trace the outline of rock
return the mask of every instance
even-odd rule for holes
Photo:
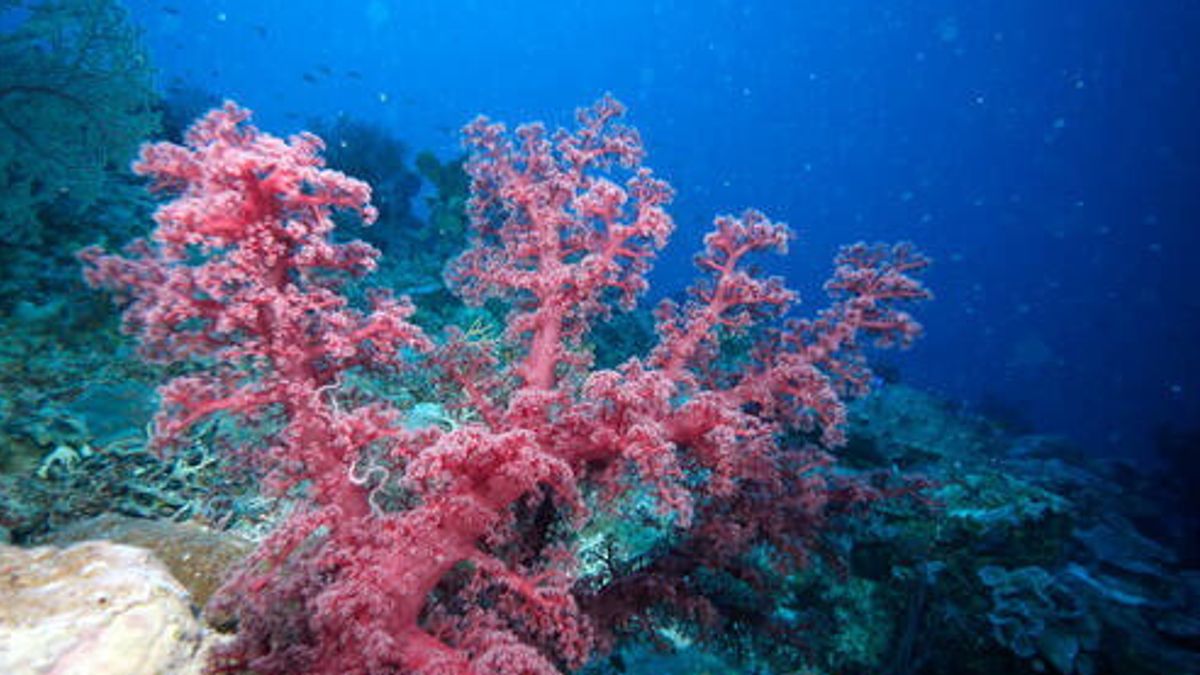
[[[0,545],[0,644],[0,672],[16,674],[96,675],[189,674],[201,672],[206,651],[205,630],[195,617],[187,592],[149,551],[107,542],[84,542],[65,549],[46,547],[27,549]]]
[[[987,420],[966,415],[946,402],[926,393],[901,385],[890,385],[875,390],[868,396],[853,403],[850,408],[849,444],[838,451],[842,466],[898,468],[905,470],[923,469],[941,462],[948,464],[958,461],[976,461],[996,455],[1006,441],[1001,430]]]
[[[167,566],[173,576],[186,588],[195,604],[203,608],[233,566],[251,553],[254,547],[253,542],[228,532],[219,532],[195,523],[135,518],[113,514],[103,515],[75,523],[49,535],[37,543],[63,546],[81,541],[101,539],[150,550]]]

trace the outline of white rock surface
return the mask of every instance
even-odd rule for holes
[[[0,545],[0,673],[7,675],[45,674],[64,675],[113,675],[188,674],[202,672],[205,631],[194,615],[187,592],[149,551],[102,541],[90,541],[64,548],[46,547],[27,549]]]

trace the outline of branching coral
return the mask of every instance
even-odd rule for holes
[[[381,294],[365,310],[352,307],[340,291],[343,278],[372,271],[377,252],[363,243],[333,244],[334,208],[374,217],[367,185],[322,167],[320,140],[305,133],[283,142],[248,125],[249,113],[229,103],[195,124],[184,146],[161,144],[144,147],[137,169],[176,198],[158,211],[153,241],[135,243],[124,258],[89,249],[82,254],[89,280],[127,299],[126,321],[148,359],[198,365],[163,388],[157,440],[168,447],[202,419],[218,413],[241,419],[265,435],[243,449],[270,471],[269,489],[303,495],[303,506],[265,542],[209,609],[236,622],[239,640],[222,651],[215,667],[228,671],[343,673],[550,673],[577,667],[653,608],[674,610],[692,621],[711,621],[719,609],[688,584],[699,568],[732,569],[751,546],[769,547],[781,562],[801,560],[833,505],[859,502],[866,487],[833,480],[825,469],[833,460],[788,431],[817,431],[827,444],[839,443],[843,396],[863,391],[870,379],[859,349],[868,341],[906,345],[920,329],[897,305],[928,296],[911,275],[927,263],[909,246],[845,248],[829,288],[833,306],[811,321],[782,321],[795,295],[777,279],[760,279],[748,268],[748,256],[785,247],[790,232],[756,211],[718,219],[697,262],[703,275],[683,307],[665,303],[659,310],[659,343],[645,359],[631,358],[612,369],[593,368],[584,337],[615,307],[630,307],[647,286],[645,273],[674,226],[665,209],[673,191],[642,165],[644,152],[637,131],[621,123],[623,107],[608,97],[578,113],[578,128],[551,133],[534,123],[514,132],[481,117],[466,128],[472,245],[447,272],[450,283],[471,303],[495,299],[512,307],[503,337],[474,341],[455,329],[438,345],[410,322],[411,305]],[[579,580],[575,535],[596,509],[609,508],[637,488],[653,493],[678,542],[644,564],[590,585]],[[364,369],[400,375],[415,364],[439,375],[447,409],[461,424],[407,428],[391,403],[346,391],[348,374]],[[718,358],[724,336],[752,338],[755,348],[738,363]]]

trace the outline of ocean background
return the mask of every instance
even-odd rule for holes
[[[252,108],[261,127],[279,134],[304,128],[306,120],[343,113],[386,126],[413,149],[430,149],[447,159],[460,151],[458,129],[478,114],[510,122],[568,123],[573,110],[609,91],[628,106],[648,148],[647,164],[675,185],[678,233],[656,267],[652,294],[669,294],[691,279],[690,260],[713,216],[754,206],[792,226],[800,236],[781,270],[816,308],[828,261],[840,243],[910,239],[936,260],[927,281],[938,297],[921,311],[927,334],[919,349],[896,360],[906,381],[1045,432],[1064,433],[1097,454],[1149,457],[1157,430],[1194,428],[1200,421],[1200,305],[1195,257],[1200,247],[1200,135],[1194,128],[1200,112],[1200,5],[1184,0],[1053,3],[1013,0],[903,2],[622,0],[489,2],[478,0],[319,2],[308,0],[235,2],[131,0],[128,4],[153,56],[161,87],[192,85]]]
[[[212,639],[234,673],[265,651],[257,672],[296,672],[334,653],[316,672],[343,672],[366,651],[336,649],[369,635],[391,673],[409,645],[438,643],[483,661],[471,621],[498,620],[500,634],[560,671],[592,675],[687,673],[1141,675],[1200,673],[1200,173],[1200,3],[1186,0],[1103,1],[503,0],[0,0],[0,420],[0,673],[38,672],[17,657],[104,648],[81,627],[116,610],[88,605],[68,620],[21,594],[56,576],[60,547],[102,539],[152,550],[166,566],[161,584],[106,543],[67,548],[94,562],[107,554],[141,586],[177,587],[186,661],[203,664]],[[554,382],[564,400],[540,418],[486,417],[532,387],[503,331],[503,303],[466,308],[441,273],[468,243],[468,175],[489,170],[478,154],[464,173],[463,128],[479,115],[508,124],[574,128],[576,111],[610,94],[623,103],[648,152],[643,163],[674,187],[675,234],[656,260],[638,310],[596,327],[577,347],[608,369],[655,345],[649,307],[684,294],[713,217],[757,208],[796,232],[788,254],[753,261],[802,294],[797,316],[811,317],[830,304],[822,285],[842,244],[910,241],[933,262],[919,277],[934,297],[909,308],[924,330],[909,350],[868,350],[873,392],[848,405],[844,444],[825,419],[784,429],[783,416],[741,390],[719,400],[739,428],[722,442],[769,456],[768,466],[701,457],[706,440],[664,441],[650,469],[631,458],[643,446],[580,430],[616,427],[569,376]],[[170,140],[225,99],[249,109],[263,134],[321,133],[330,168],[370,181],[384,216],[370,231],[340,212],[335,242],[361,237],[382,250],[381,269],[363,283],[291,270],[304,292],[335,290],[361,310],[373,285],[412,295],[434,356],[387,351],[357,336],[354,355],[304,361],[295,391],[315,384],[306,414],[322,423],[299,434],[291,398],[247,404],[171,431],[193,400],[152,421],[168,386],[259,387],[283,378],[278,354],[234,365],[215,363],[252,329],[240,328],[167,363],[147,363],[147,326],[118,325],[131,291],[153,294],[158,272],[106,254],[155,228],[152,212],[170,199],[127,168],[140,141]],[[483,440],[563,422],[571,404],[592,415],[535,450],[576,464],[485,508],[494,528],[475,533],[468,517],[430,536],[423,529],[451,489],[420,473],[420,460],[458,449],[501,454]],[[706,387],[730,390],[760,353],[724,334],[712,379],[672,390],[653,424],[665,429]],[[578,634],[577,654],[521,623],[524,614],[499,600],[531,587],[553,596]],[[475,555],[407,587],[379,569],[429,567],[430,549]],[[340,422],[369,408],[390,416],[387,434],[360,445]],[[581,484],[589,517],[575,523],[549,483]],[[368,603],[415,606],[398,647],[387,642],[395,613],[362,609]],[[683,525],[681,505],[654,478],[688,492],[705,516]],[[192,249],[169,269],[199,269],[228,251]],[[359,319],[297,329],[316,345]],[[479,376],[487,392],[481,406],[455,378]],[[838,380],[836,362],[811,364],[817,384]],[[644,577],[661,582],[640,598],[621,595]],[[285,491],[267,483],[289,470],[300,478]],[[57,627],[34,645],[25,625]],[[209,326],[192,316],[171,337]],[[288,213],[302,228],[320,207]],[[154,645],[157,633],[108,643]],[[473,370],[462,353],[498,360]],[[723,492],[718,473],[744,471]]]

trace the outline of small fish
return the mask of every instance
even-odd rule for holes
[[[346,72],[346,76],[352,79],[357,80],[361,80],[363,76],[361,72],[356,70],[350,70]]]
[[[318,64],[316,67],[317,72],[324,76],[330,76],[333,72],[331,68],[327,65],[323,64]]]
[[[266,26],[259,24],[253,25],[253,29],[260,39],[265,39],[268,37],[268,31]]]
[[[315,84],[318,82],[318,78],[314,74],[305,72],[302,76],[302,79],[307,82],[311,84]]]
[[[161,10],[165,13],[172,16],[177,16],[180,14],[180,10],[176,7],[167,5],[168,6],[162,6]]]

